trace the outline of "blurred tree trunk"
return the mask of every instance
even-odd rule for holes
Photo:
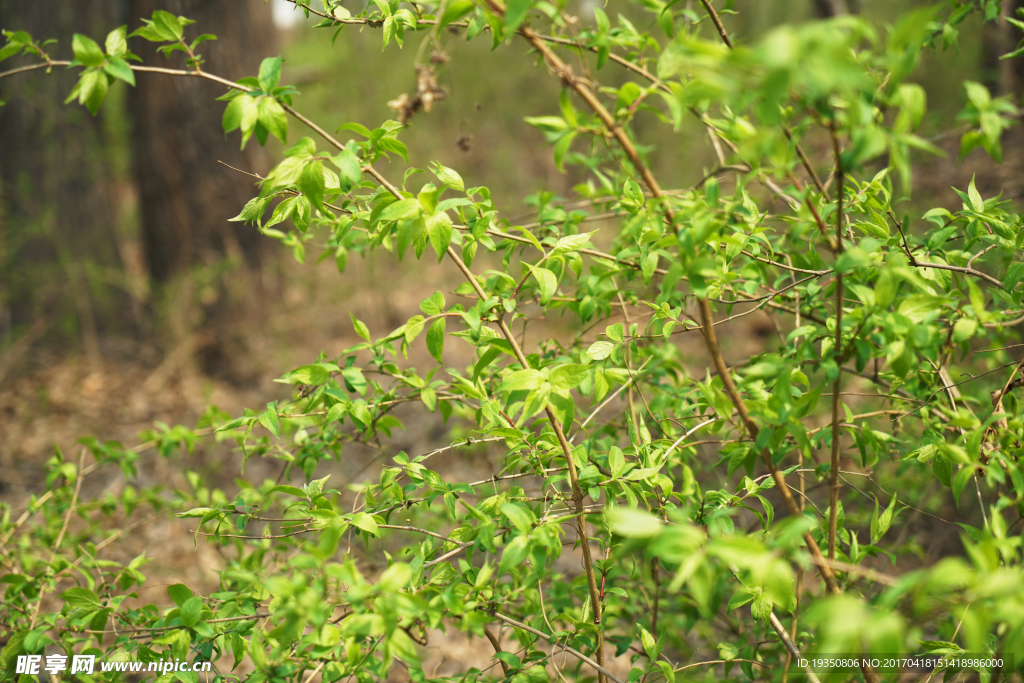
[[[856,13],[860,10],[858,0],[813,0],[816,12],[819,17],[826,18],[852,13]]]
[[[251,321],[260,299],[259,265],[268,241],[252,226],[229,222],[256,193],[253,178],[229,169],[218,161],[248,172],[266,172],[269,158],[254,139],[242,152],[237,133],[229,139],[223,133],[221,121],[225,104],[216,100],[227,88],[205,79],[146,74],[127,98],[132,121],[134,163],[140,195],[142,240],[149,271],[161,297],[167,351],[175,350],[181,358],[195,358],[204,373],[240,382],[252,379],[254,370],[247,360],[247,340],[241,322]],[[232,80],[256,75],[262,58],[276,55],[276,34],[270,9],[260,0],[129,0],[129,32],[159,8],[196,21],[185,29],[187,41],[201,34],[215,34],[219,40],[203,42],[197,49],[205,60],[203,69]],[[130,48],[149,65],[187,68],[185,53],[176,51],[168,58],[156,52],[157,44],[134,38]]]
[[[995,95],[1008,96],[1012,103],[1020,108],[1024,91],[1024,59],[1019,58],[1000,60],[1002,55],[1012,52],[1023,35],[1020,30],[1006,21],[1007,17],[1022,19],[1017,10],[1024,8],[1024,0],[1004,0],[999,21],[986,23],[983,32],[985,46],[982,57],[984,81]],[[1024,201],[1024,179],[1021,175],[1024,171],[1024,132],[1019,124],[1004,132],[1002,140],[1004,161],[997,174],[1000,187],[1006,198],[1019,202]]]
[[[103,318],[103,306],[114,310],[127,304],[124,293],[114,291],[89,275],[92,265],[120,270],[116,213],[124,188],[118,188],[115,167],[118,114],[116,106],[94,117],[78,103],[61,104],[77,80],[73,72],[59,66],[49,76],[39,71],[0,80],[0,99],[7,104],[0,108],[0,345],[13,342],[13,331],[32,324],[35,331],[41,318],[70,332],[81,334],[86,353],[95,361],[99,356],[98,330],[124,325],[115,315]],[[71,59],[71,35],[76,32],[90,34],[102,44],[105,33],[115,26],[117,3],[106,0],[78,0],[58,3],[33,0],[0,0],[0,28],[28,31],[38,42],[54,37],[60,43],[46,47],[54,59]],[[6,60],[4,67],[37,61],[29,58]],[[96,322],[100,316],[108,325]]]
[[[241,152],[237,135],[228,141],[220,128],[224,104],[214,101],[226,88],[204,79],[149,75],[137,79],[137,87],[128,99],[132,116],[136,178],[140,188],[145,252],[151,275],[158,282],[164,282],[194,264],[212,264],[223,257],[244,258],[252,265],[258,265],[263,239],[254,228],[228,222],[254,194],[252,179],[224,167],[218,160],[245,171],[266,170],[266,156],[254,140]],[[203,69],[231,79],[256,75],[262,57],[275,55],[275,34],[270,9],[260,0],[129,0],[129,32],[160,8],[198,22],[186,28],[186,39],[210,32],[219,39],[201,44],[198,50],[206,60]],[[169,60],[155,51],[157,44],[133,38],[132,49],[146,64],[185,68],[185,53],[175,52]]]

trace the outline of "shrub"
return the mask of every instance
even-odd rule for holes
[[[827,653],[926,653],[941,655],[1024,653],[1024,591],[1018,523],[1022,514],[1020,370],[1012,344],[1022,313],[1021,219],[998,197],[984,198],[972,180],[956,210],[911,208],[912,156],[942,152],[917,132],[926,111],[926,91],[913,81],[922,53],[950,48],[965,17],[999,3],[936,2],[883,27],[853,16],[774,29],[752,44],[735,44],[713,3],[622,3],[615,20],[599,7],[582,23],[547,1],[376,1],[357,15],[327,0],[320,9],[295,2],[327,31],[362,24],[380,31],[384,49],[416,37],[426,48],[457,37],[494,41],[495,60],[516,58],[508,44],[527,44],[538,60],[537,77],[562,81],[558,111],[527,119],[544,133],[558,168],[575,167],[584,179],[570,200],[544,191],[533,198],[538,221],[514,226],[496,209],[491,192],[441,164],[408,158],[401,132],[443,95],[430,62],[418,66],[417,91],[391,102],[399,118],[372,129],[349,121],[334,136],[295,109],[296,90],[281,83],[281,59],[266,58],[257,76],[231,81],[202,70],[201,35],[187,19],[158,11],[130,36],[122,26],[99,44],[76,34],[73,63],[49,58],[48,47],[22,32],[7,32],[0,58],[28,54],[30,68],[80,67],[80,82],[70,96],[96,113],[111,82],[148,76],[128,50],[129,37],[188,53],[187,75],[226,85],[224,127],[247,141],[288,140],[289,116],[309,125],[320,137],[294,140],[237,217],[301,255],[314,249],[344,269],[349,255],[385,250],[407,268],[434,257],[465,279],[457,289],[423,297],[419,313],[385,336],[352,318],[362,343],[286,373],[293,399],[230,420],[214,411],[195,429],[165,427],[143,438],[166,455],[212,434],[236,441],[244,458],[276,456],[307,481],[302,486],[244,481],[231,496],[190,473],[188,490],[127,489],[119,498],[81,499],[81,478],[103,466],[132,475],[140,450],[86,440],[93,462],[51,459],[46,491],[22,513],[5,506],[2,521],[6,635],[2,661],[12,675],[18,655],[59,651],[141,660],[196,657],[216,662],[216,681],[391,680],[400,661],[411,681],[431,679],[420,663],[428,631],[460,630],[491,641],[496,662],[444,680],[545,681],[552,675],[613,681],[772,679],[806,675],[796,657]],[[105,529],[106,519],[141,505],[189,519],[226,558],[218,592],[200,596],[179,583],[166,590],[175,607],[136,606],[144,555],[126,564],[101,559],[103,547],[128,532]],[[354,498],[314,475],[350,441],[385,440],[402,427],[393,408],[412,403],[448,426],[449,445],[421,455],[394,454]],[[691,188],[663,189],[651,160],[677,154],[672,135],[691,116],[705,129],[719,161]],[[980,146],[995,159],[1016,107],[967,81],[961,156]],[[434,455],[464,449],[489,459],[494,474],[481,482],[450,481],[431,468]],[[771,334],[752,356],[721,340],[720,326],[748,315],[771,319]],[[961,538],[963,551],[937,560],[916,544],[921,515]],[[543,340],[526,345],[512,325],[543,318]],[[879,663],[855,673],[868,682],[893,678],[893,668]],[[414,368],[407,354],[423,344],[434,362]],[[452,364],[452,344],[472,349],[469,365]],[[602,87],[597,78],[624,68],[622,87]],[[954,661],[951,666],[990,673],[1001,668]],[[839,680],[857,669],[817,673]]]

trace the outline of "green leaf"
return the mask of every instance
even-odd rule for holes
[[[89,67],[93,67],[102,65],[106,59],[104,54],[97,43],[90,38],[84,35],[77,33],[73,35],[72,46],[75,59],[78,63]]]
[[[340,189],[344,192],[349,192],[353,186],[361,181],[362,172],[360,160],[356,155],[347,150],[344,150],[332,158],[332,162],[339,170]]]
[[[442,317],[433,321],[428,329],[426,340],[428,350],[432,357],[439,363],[443,363],[443,351],[445,335],[446,318]]]
[[[184,625],[190,628],[195,626],[201,617],[203,604],[201,598],[194,596],[187,600],[180,608],[179,615]]]
[[[984,212],[984,202],[975,185],[975,178],[972,174],[972,179],[970,182],[968,189],[968,195],[970,206],[970,208],[979,213]]]
[[[512,36],[526,18],[532,5],[532,0],[509,0],[505,14],[505,24],[507,35]]]
[[[266,128],[268,132],[278,138],[282,143],[286,143],[287,129],[287,119],[285,111],[279,102],[275,99],[271,97],[261,97],[259,101],[257,109],[259,122]]]
[[[272,402],[263,413],[260,414],[258,418],[259,423],[261,424],[271,432],[275,437],[279,437],[279,423],[277,411],[276,402]]]
[[[546,379],[543,373],[537,370],[530,369],[526,369],[511,373],[506,377],[501,387],[502,391],[534,390],[542,386]]]
[[[653,660],[657,659],[660,650],[657,646],[655,639],[651,633],[641,626],[640,627],[642,645],[645,653]]]
[[[445,299],[442,293],[438,291],[433,293],[431,296],[421,301],[420,305],[420,309],[425,315],[432,316],[437,315],[444,312],[445,306]]]
[[[96,609],[103,606],[98,595],[91,590],[81,587],[75,587],[67,590],[60,594],[61,598],[73,607],[78,608]]]
[[[447,252],[451,239],[453,223],[448,214],[442,212],[434,215],[429,218],[426,223],[428,237],[440,264]]]
[[[617,345],[610,342],[604,341],[596,341],[588,349],[586,353],[587,356],[594,360],[603,360],[609,357]]]
[[[953,343],[957,343],[968,340],[974,336],[978,328],[978,321],[968,318],[961,318],[954,324],[952,338]]]
[[[547,304],[556,292],[558,284],[558,280],[553,272],[545,268],[537,266],[530,265],[529,268],[539,284],[541,299],[541,304]]]
[[[536,521],[534,514],[527,508],[521,504],[513,503],[506,503],[501,505],[501,511],[512,523],[514,527],[522,533],[528,533]]]
[[[413,575],[412,569],[407,563],[397,562],[388,567],[383,573],[378,581],[377,585],[378,589],[386,593],[393,593],[407,587]]]
[[[674,40],[667,45],[659,57],[657,67],[657,75],[659,79],[665,79],[670,78],[685,70],[687,62],[686,50],[683,44],[678,40]]]
[[[179,18],[169,12],[161,10],[156,10],[153,14],[153,21],[156,27],[165,38],[163,39],[172,41],[182,38],[183,34],[183,25]]]
[[[260,87],[265,93],[271,92],[279,83],[281,72],[281,65],[282,61],[281,57],[268,58],[262,59],[258,74],[258,79]]]
[[[1017,261],[1012,263],[1008,266],[1004,280],[1004,289],[1008,292],[1012,291],[1021,280],[1024,279],[1024,262]]]
[[[555,391],[567,391],[576,387],[583,382],[588,375],[590,371],[588,367],[580,364],[568,364],[555,367],[550,373],[549,377],[549,381]]]
[[[126,62],[122,58],[112,57],[103,68],[104,72],[113,77],[123,81],[134,87],[135,83],[134,73]]]
[[[175,516],[179,518],[200,518],[211,512],[217,512],[217,508],[201,507],[197,507],[184,512],[178,513]]]
[[[315,206],[323,213],[327,213],[323,203],[323,196],[325,188],[324,171],[322,162],[318,160],[313,160],[305,165],[299,178],[297,184],[298,190],[304,194],[310,201]]]
[[[355,514],[351,520],[352,524],[362,530],[374,536],[380,536],[379,528],[377,523],[370,514],[363,512]]]
[[[127,34],[127,26],[124,25],[109,32],[105,41],[105,49],[108,56],[120,58],[126,54],[128,50],[127,42],[126,38]]]
[[[661,521],[646,511],[622,507],[611,507],[604,512],[606,520],[611,530],[618,535],[630,538],[652,538],[661,534],[665,528]]]
[[[953,483],[952,488],[956,504],[958,507],[961,495],[968,482],[970,481],[974,472],[974,467],[971,465],[964,465],[956,474],[953,479]]]
[[[187,586],[180,584],[173,584],[167,587],[167,591],[168,595],[179,608],[184,605],[186,601],[194,596],[194,594]]]
[[[222,126],[225,133],[230,132],[240,127],[244,108],[255,100],[250,95],[240,94],[229,101],[222,118]]]
[[[902,301],[898,307],[897,311],[908,318],[915,323],[921,323],[925,318],[931,314],[938,314],[941,306],[946,302],[942,297],[923,294],[918,294],[907,298]]]
[[[576,251],[586,246],[590,242],[590,238],[598,231],[591,231],[593,232],[567,236],[560,238],[548,255],[549,258],[572,251]]]
[[[379,221],[390,221],[401,220],[416,217],[422,214],[422,208],[417,198],[408,198],[393,202],[381,211],[378,217]]]
[[[404,328],[404,338],[406,342],[411,344],[414,339],[421,333],[424,326],[424,317],[417,314],[408,320]]]
[[[435,161],[432,165],[433,172],[442,183],[451,188],[458,191],[465,191],[464,181],[458,173],[452,169],[444,166]]]
[[[354,317],[352,313],[349,314],[355,331],[358,335],[366,341],[371,342],[370,335],[368,329],[364,323]]]
[[[106,75],[102,71],[96,70],[86,70],[81,77],[81,89],[79,95],[79,102],[85,105],[94,116],[97,113],[105,97],[108,87],[108,83]]]
[[[438,28],[440,29],[455,21],[457,21],[474,9],[475,5],[471,0],[450,0],[445,6],[445,10],[439,22]]]

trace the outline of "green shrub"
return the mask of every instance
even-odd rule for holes
[[[344,268],[350,255],[385,250],[409,269],[434,258],[465,279],[456,290],[423,297],[419,313],[385,336],[352,318],[360,344],[291,371],[292,399],[231,419],[212,411],[195,430],[164,427],[144,439],[166,456],[211,434],[235,440],[244,455],[281,458],[304,486],[239,481],[232,497],[190,472],[188,490],[127,489],[119,498],[80,499],[81,479],[96,468],[118,466],[130,478],[140,450],[86,440],[93,464],[53,457],[44,493],[23,512],[3,506],[4,665],[12,676],[18,655],[59,651],[138,660],[212,658],[218,680],[272,681],[429,679],[420,648],[429,630],[460,630],[492,641],[497,661],[446,680],[545,681],[552,675],[615,681],[785,679],[895,679],[887,666],[807,674],[794,657],[828,653],[1024,654],[1024,608],[1019,521],[1024,511],[1019,361],[1014,328],[1024,314],[1021,219],[998,197],[982,197],[972,180],[958,209],[911,209],[912,154],[941,152],[916,132],[926,112],[926,93],[913,79],[922,53],[954,45],[958,23],[999,3],[936,2],[883,27],[854,16],[774,29],[751,45],[731,44],[728,14],[697,3],[634,2],[578,21],[548,1],[376,1],[358,15],[325,0],[321,10],[296,3],[344,40],[346,24],[378,29],[385,49],[409,39],[419,44],[418,90],[391,103],[402,123],[317,125],[292,108],[297,92],[281,82],[281,59],[266,58],[257,76],[233,82],[201,70],[200,34],[183,18],[159,11],[132,35],[189,53],[187,74],[225,84],[224,130],[241,132],[241,145],[275,136],[290,146],[238,217],[302,257],[310,250]],[[463,37],[494,42],[494,74],[526,44],[539,62],[536,77],[561,80],[561,100],[527,121],[544,132],[558,168],[577,167],[586,178],[572,198],[535,195],[536,223],[514,226],[496,210],[490,191],[437,162],[407,158],[403,122],[427,114],[440,91],[427,51]],[[145,557],[124,564],[102,559],[102,547],[126,533],[104,530],[109,517],[142,505],[189,519],[226,558],[218,592],[199,596],[179,583],[166,590],[175,607],[136,606]],[[412,403],[448,426],[451,445],[417,456],[391,452],[377,479],[348,495],[315,473],[349,441],[385,440],[402,427],[393,408]],[[74,63],[55,61],[25,33],[7,32],[0,59],[24,52],[38,68],[81,67],[74,98],[96,113],[111,82],[149,76],[131,58],[124,26],[99,44],[76,35]],[[650,169],[652,157],[683,154],[671,137],[688,116],[701,121],[720,161],[695,187],[663,189]],[[997,160],[1016,107],[967,81],[961,156],[980,146]],[[463,449],[494,460],[483,482],[449,481],[431,468],[433,455]],[[749,314],[771,319],[772,331],[751,356],[715,328]],[[962,541],[962,552],[936,560],[914,542],[922,514]],[[511,326],[527,320],[543,331],[544,339],[526,346]],[[288,140],[289,116],[309,124],[321,137]],[[622,68],[630,78],[619,88],[602,87],[597,78]],[[469,365],[452,364],[454,345],[472,350]],[[433,361],[415,368],[407,355],[424,347]]]

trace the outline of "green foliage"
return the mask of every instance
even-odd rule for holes
[[[490,33],[498,60],[516,58],[503,43],[525,40],[565,84],[558,104],[526,120],[544,133],[560,171],[566,167],[585,177],[572,201],[544,191],[530,199],[539,219],[528,227],[501,214],[486,187],[475,187],[453,168],[413,158],[400,138],[406,124],[347,122],[322,141],[301,137],[261,180],[259,192],[233,220],[252,223],[303,261],[308,249],[333,257],[340,271],[350,255],[384,250],[411,269],[428,249],[466,282],[422,299],[419,312],[389,334],[351,319],[360,341],[333,358],[322,356],[280,378],[292,397],[235,418],[211,413],[196,430],[164,425],[142,438],[166,458],[211,435],[235,442],[245,457],[274,457],[303,485],[238,480],[235,495],[209,488],[197,473],[184,491],[128,488],[118,498],[79,500],[77,482],[100,466],[133,475],[138,452],[117,444],[83,443],[96,461],[83,470],[58,452],[49,464],[49,491],[21,517],[0,517],[8,642],[0,653],[3,667],[17,657],[60,648],[143,660],[187,655],[221,662],[217,680],[386,680],[400,659],[412,680],[429,680],[420,645],[428,629],[458,629],[478,638],[508,625],[515,650],[496,651],[502,674],[473,668],[446,680],[546,680],[550,654],[564,648],[573,658],[561,675],[611,680],[778,679],[792,654],[780,621],[800,617],[795,646],[801,653],[1024,652],[1024,567],[1017,521],[1024,515],[1023,424],[1013,328],[1024,314],[1022,218],[1000,197],[984,197],[972,179],[954,210],[908,203],[915,153],[939,150],[917,132],[927,112],[927,92],[914,79],[925,52],[955,45],[957,27],[974,10],[993,20],[996,3],[939,2],[880,27],[861,17],[780,26],[750,45],[726,46],[707,16],[676,3],[623,3],[623,13],[576,25],[549,2],[374,2],[357,15],[324,0],[319,27],[340,32],[349,23],[381,30],[385,48],[417,33],[425,41],[448,39],[441,27],[471,39]],[[194,49],[207,35],[185,42],[189,20],[160,11],[128,37],[123,27],[99,44],[76,34],[72,67],[83,69],[72,97],[95,112],[113,78],[134,82],[127,39],[135,36],[187,53],[188,71],[226,86],[224,132],[285,141],[296,91],[281,84],[281,58],[266,58],[256,75],[233,83],[202,71]],[[219,591],[199,596],[180,583],[168,587],[165,606],[136,606],[145,558],[97,562],[94,542],[112,516],[145,505],[195,522],[196,541],[221,548],[225,562]],[[359,487],[356,506],[325,477],[314,476],[351,441],[386,440],[404,427],[394,414],[395,405],[419,404],[449,428],[448,446],[414,457],[393,453],[373,480]],[[695,187],[663,191],[633,123],[658,124],[659,149],[693,115],[712,138],[720,156]],[[969,81],[961,155],[980,145],[997,161],[1001,137],[1017,109]],[[457,448],[491,459],[493,476],[480,482],[448,481],[430,458]],[[915,542],[910,518],[939,518],[964,551],[931,561]],[[769,316],[777,337],[750,354],[715,327],[748,315]],[[6,32],[0,59],[20,53],[50,61],[38,44],[21,32]],[[511,324],[547,318],[545,340],[524,349]],[[430,65],[420,65],[418,103],[397,105],[404,119],[428,108]],[[597,87],[608,69],[626,66],[628,79],[618,87]],[[584,80],[567,55],[594,55]],[[377,168],[408,167],[399,183]],[[807,157],[815,140],[827,140],[826,151]],[[628,674],[611,662],[628,653]]]

